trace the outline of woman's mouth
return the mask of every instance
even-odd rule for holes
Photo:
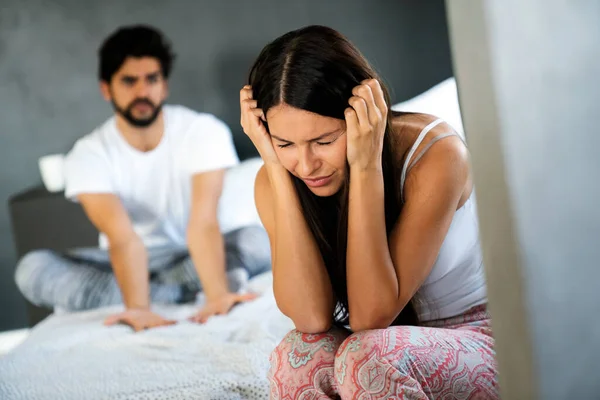
[[[310,187],[321,187],[326,185],[330,183],[332,179],[333,175],[334,174],[330,174],[332,175],[313,178],[302,178],[306,185]]]

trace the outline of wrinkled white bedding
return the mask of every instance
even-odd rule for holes
[[[113,307],[71,314],[53,315],[35,327],[23,343],[0,360],[0,399],[184,399],[268,399],[268,383],[266,378],[269,353],[293,326],[290,320],[281,314],[276,306],[271,289],[272,274],[267,273],[252,279],[249,289],[263,294],[257,300],[235,307],[230,314],[212,318],[205,326],[187,322],[185,318],[197,309],[197,305],[154,307],[157,312],[181,321],[177,325],[136,333],[126,326],[105,327],[101,323],[106,316],[122,308]]]

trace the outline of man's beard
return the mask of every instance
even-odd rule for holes
[[[138,98],[130,103],[125,109],[120,108],[113,100],[111,102],[115,111],[123,117],[127,122],[133,126],[140,128],[148,127],[156,120],[162,108],[163,104],[162,102],[156,107],[149,99],[145,98]],[[134,107],[139,104],[143,104],[147,105],[151,107],[153,111],[151,115],[147,117],[142,119],[134,117],[132,112]]]

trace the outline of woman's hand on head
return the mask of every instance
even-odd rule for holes
[[[349,106],[345,111],[345,118],[347,126],[347,157],[350,167],[362,170],[381,169],[381,165],[383,146],[383,140],[387,122],[388,107],[383,92],[379,83],[376,79],[369,79],[363,81],[351,91],[353,95],[349,100]]]
[[[247,85],[240,90],[240,95],[241,118],[240,122],[245,134],[249,137],[259,153],[265,164],[279,164],[279,160],[275,152],[270,136],[263,123],[265,116],[262,109],[257,108],[257,102],[253,99],[253,95],[251,86]]]

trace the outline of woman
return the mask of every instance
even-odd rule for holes
[[[328,27],[313,26],[287,33],[266,46],[251,69],[249,84],[241,90],[241,124],[265,162],[255,181],[256,205],[271,242],[275,299],[280,310],[294,322],[296,329],[288,334],[271,356],[271,397],[286,399],[315,398],[371,399],[396,398],[420,399],[437,398],[498,398],[496,367],[479,242],[471,173],[466,147],[450,126],[430,115],[391,112],[388,93],[373,69],[355,47],[341,35]]]

